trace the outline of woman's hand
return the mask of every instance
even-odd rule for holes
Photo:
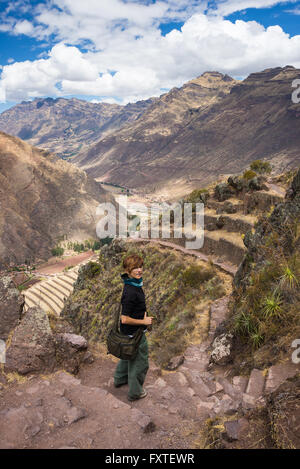
[[[148,325],[152,325],[152,320],[155,318],[147,316],[147,312],[145,312],[144,319],[144,324],[148,326]]]

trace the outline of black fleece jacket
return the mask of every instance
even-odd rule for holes
[[[133,285],[125,284],[123,290],[121,300],[122,310],[121,314],[125,316],[129,316],[134,319],[143,319],[146,311],[145,295],[142,287],[138,287]],[[133,334],[142,326],[146,331],[147,325],[139,326],[124,324],[120,323],[120,328],[121,332],[127,335]]]

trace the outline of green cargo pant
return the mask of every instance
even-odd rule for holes
[[[120,386],[120,385],[128,383],[129,385],[128,397],[133,399],[137,398],[142,394],[143,390],[143,385],[149,367],[148,356],[148,345],[145,333],[144,333],[141,340],[136,358],[133,360],[120,360],[116,368],[114,376],[114,382],[115,386]]]

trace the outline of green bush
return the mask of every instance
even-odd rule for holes
[[[192,287],[196,287],[200,285],[200,284],[209,280],[214,276],[214,272],[212,268],[204,268],[196,265],[192,265],[186,269],[183,273],[182,276],[182,280],[184,284]]]
[[[255,172],[252,170],[248,170],[244,172],[243,177],[245,179],[248,181],[252,179],[257,176],[256,172]]]
[[[55,256],[59,257],[63,255],[64,253],[64,248],[60,247],[62,246],[57,246],[55,247],[51,250],[52,257],[53,256]]]
[[[261,174],[267,174],[271,173],[272,168],[269,162],[260,160],[259,159],[254,161],[253,161],[250,166],[250,169],[255,172]]]

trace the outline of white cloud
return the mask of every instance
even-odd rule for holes
[[[34,29],[33,25],[27,20],[23,20],[23,21],[18,22],[15,24],[13,32],[17,35],[21,34],[30,35],[33,33]]]
[[[227,16],[235,12],[244,10],[250,8],[257,8],[255,9],[272,7],[281,3],[294,3],[299,0],[218,0],[214,2],[215,4],[215,13],[216,13],[222,16]],[[210,9],[211,13],[214,10]]]
[[[99,96],[100,102],[114,102],[115,98],[125,103],[160,95],[162,88],[167,89],[178,86],[208,70],[214,70],[240,77],[269,67],[289,64],[300,67],[300,36],[290,37],[278,26],[266,28],[254,21],[248,22],[239,20],[232,24],[222,16],[237,10],[252,7],[268,7],[280,2],[272,0],[221,0],[211,3],[207,12],[208,2],[197,0],[161,0],[149,5],[134,1],[125,3],[121,0],[52,0],[51,4],[38,4],[33,22],[15,22],[10,18],[6,19],[12,34],[28,30],[27,34],[43,39],[53,34],[58,42],[46,56],[32,61],[18,62],[2,67],[1,84],[7,99],[14,101],[31,97],[49,95],[53,96],[74,95]],[[158,28],[159,22],[184,20],[182,31],[174,30],[164,37]],[[78,48],[84,44],[87,50],[83,53]]]

